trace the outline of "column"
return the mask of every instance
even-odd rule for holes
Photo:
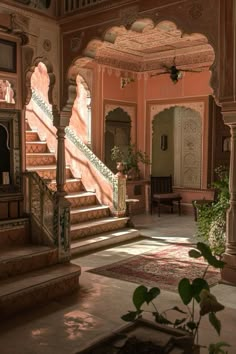
[[[223,282],[228,282],[232,284],[236,284],[236,112],[233,114],[223,114],[225,123],[230,126],[231,134],[231,145],[230,168],[229,180],[230,202],[230,207],[227,213],[226,226],[226,249],[224,254],[223,259],[226,263],[222,271],[222,278]]]
[[[58,141],[57,148],[57,170],[56,174],[57,190],[57,194],[61,195],[62,196],[66,194],[64,188],[66,180],[66,171],[65,150],[65,128],[69,125],[70,115],[71,117],[71,112],[64,112],[62,111],[59,115],[59,112],[53,113],[54,118],[53,120],[53,124],[57,129],[57,137]]]
[[[58,262],[66,262],[70,260],[70,204],[65,197],[66,193],[65,191],[66,175],[65,145],[65,129],[69,124],[70,117],[71,115],[71,111],[66,111],[58,112],[53,111],[53,124],[57,129],[57,137],[58,141],[57,148],[57,168],[56,177],[57,189],[55,198],[54,221],[54,231],[57,235],[58,257]]]

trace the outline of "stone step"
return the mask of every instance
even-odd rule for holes
[[[91,221],[84,222],[79,224],[71,225],[71,233],[70,231],[71,236],[71,240],[74,240],[88,236],[94,235],[98,235],[98,234],[115,230],[125,227],[129,219],[130,218],[124,217],[120,218],[114,217],[106,217],[108,218],[103,218]]]
[[[49,152],[48,147],[46,142],[38,141],[34,141],[30,142],[26,142],[26,153],[47,153]]]
[[[72,178],[68,178],[66,181],[65,187],[65,191],[68,193],[73,193],[77,192],[84,191],[84,187],[82,183],[81,179]],[[56,180],[52,180],[48,183],[48,187],[53,190],[56,191]]]
[[[77,192],[69,194],[66,197],[69,201],[71,204],[71,208],[76,208],[84,206],[89,206],[98,204],[97,203],[97,202],[96,194],[93,192],[82,191],[84,192]]]
[[[54,180],[56,177],[56,165],[50,165],[46,166],[31,166],[27,167],[27,170],[30,171],[34,171],[38,172],[39,176],[40,176],[45,179],[50,180]],[[66,178],[72,178],[72,176],[71,171],[69,167],[66,167]]]
[[[0,279],[9,277],[25,273],[45,267],[56,264],[57,260],[57,249],[45,246],[28,244],[28,245],[13,246],[6,248],[1,248],[0,253]]]
[[[60,264],[52,266],[25,274],[12,277],[0,281],[0,317],[5,318],[16,313],[39,305],[48,303],[50,300],[55,299],[63,295],[70,294],[79,287],[79,278],[81,271],[80,267],[69,263]]]
[[[26,163],[27,167],[34,166],[43,166],[56,164],[56,160],[55,155],[54,153],[27,153],[26,156]]]
[[[74,224],[84,222],[89,220],[94,219],[104,218],[110,216],[110,210],[108,206],[100,205],[94,205],[90,206],[86,206],[84,207],[71,209],[70,216],[71,214],[71,224]]]
[[[110,246],[111,247],[120,243],[124,243],[124,242],[133,240],[140,237],[140,233],[138,230],[130,228],[122,228],[124,229],[115,230],[110,232],[102,233],[96,236],[89,236],[82,239],[78,241],[71,241],[71,254],[73,258],[81,254],[88,252],[105,248]]]
[[[26,134],[26,142],[39,141],[40,141],[40,139],[37,131],[29,130],[25,132]]]
[[[15,245],[15,246],[24,245],[28,243],[29,241],[29,219],[27,218],[16,218],[18,219],[1,220],[0,223],[0,249],[3,247],[9,247]]]

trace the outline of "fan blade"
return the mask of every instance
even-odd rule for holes
[[[151,74],[150,77],[161,75],[165,74],[169,74],[169,72],[161,72],[163,73],[159,73]]]
[[[179,68],[180,71],[185,72],[202,72],[202,70],[200,69],[181,69]]]

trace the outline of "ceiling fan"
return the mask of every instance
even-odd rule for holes
[[[175,59],[174,57],[173,64],[174,65],[168,66],[162,63],[162,67],[166,70],[163,72],[151,74],[151,77],[159,75],[168,74],[169,74],[170,78],[172,81],[172,82],[176,84],[182,77],[183,76],[183,72],[201,72],[201,70],[189,69],[181,69],[177,68],[176,64],[175,63]]]

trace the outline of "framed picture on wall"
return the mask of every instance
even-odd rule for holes
[[[15,73],[16,71],[16,43],[14,42],[3,39],[0,39],[0,54],[1,52],[0,59],[0,71],[10,72]]]

